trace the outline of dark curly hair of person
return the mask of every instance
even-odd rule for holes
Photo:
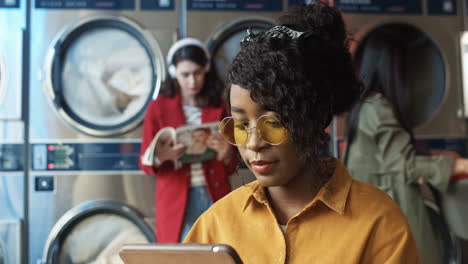
[[[345,25],[345,23],[339,10],[321,2],[307,5],[305,4],[298,5],[291,8],[283,15],[278,18],[279,24],[286,25],[292,29],[300,31],[309,30],[316,32],[321,35],[334,41],[336,45],[342,46],[348,49],[349,40]]]
[[[345,32],[344,23],[333,23],[325,30],[318,29],[312,30],[300,23],[292,24],[288,23],[289,28],[306,33],[298,39],[284,38],[273,38],[264,32],[257,34],[253,40],[241,45],[241,50],[233,60],[229,74],[229,79],[231,83],[248,90],[253,101],[260,105],[266,110],[278,113],[280,120],[287,129],[303,160],[308,161],[317,160],[318,155],[324,144],[328,143],[329,137],[325,130],[334,115],[349,111],[359,96],[360,86],[354,73],[351,54],[348,49],[346,38],[342,41],[330,33]],[[339,12],[327,13],[334,19],[342,19]],[[311,15],[308,11],[303,15]]]
[[[201,90],[195,97],[196,103],[198,107],[213,106],[217,107],[220,106],[224,88],[224,85],[216,72],[216,68],[213,60],[209,63],[211,64],[209,72],[206,73],[204,86]],[[174,53],[173,60],[174,65],[176,65],[180,62],[186,60],[193,62],[203,67],[205,67],[208,62],[205,52],[200,47],[193,45],[189,45],[179,49]],[[168,74],[165,81],[162,85],[161,90],[161,95],[167,97],[173,97],[180,88],[177,79],[172,77]]]

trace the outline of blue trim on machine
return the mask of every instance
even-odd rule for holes
[[[283,0],[220,0],[213,0],[209,1],[205,0],[187,0],[187,9],[190,10],[216,11],[263,11],[267,12],[276,11],[283,11]]]
[[[88,9],[111,10],[131,10],[135,9],[135,0],[74,0],[35,0],[35,8],[54,9]]]
[[[139,159],[140,143],[114,142],[110,143],[67,143],[55,144],[51,143],[37,144],[32,144],[31,149],[31,169],[35,171],[139,171],[138,163]]]

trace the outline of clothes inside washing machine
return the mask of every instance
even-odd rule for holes
[[[58,256],[58,263],[65,264],[94,263],[123,264],[118,253],[124,243],[148,243],[149,241],[137,226],[130,221],[120,216],[108,214],[101,214],[86,218],[78,223],[65,238]]]
[[[147,52],[134,36],[122,30],[110,28],[100,28],[87,31],[74,41],[67,50],[64,60],[62,77],[63,90],[66,102],[74,113],[87,122],[110,126],[122,123],[138,113],[144,106],[152,90],[152,82],[153,78],[151,61]]]
[[[156,240],[151,226],[144,220],[144,216],[137,210],[125,204],[119,202],[108,200],[90,200],[79,205],[66,212],[56,223],[50,232],[44,250],[43,262],[49,264],[82,264],[87,263],[96,264],[100,263],[113,264],[123,264],[118,254],[123,244],[134,243],[154,243]]]

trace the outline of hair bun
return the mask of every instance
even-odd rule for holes
[[[292,29],[300,31],[312,31],[324,38],[332,41],[338,47],[348,48],[348,40],[344,21],[339,10],[321,2],[317,2],[313,4],[296,6],[290,9],[277,20],[281,24],[286,25]]]

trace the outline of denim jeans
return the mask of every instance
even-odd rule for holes
[[[206,186],[196,186],[189,188],[188,196],[188,200],[186,206],[182,227],[181,234],[179,241],[182,242],[190,230],[192,226],[201,214],[209,208],[212,204],[212,202],[209,195],[208,190]]]

